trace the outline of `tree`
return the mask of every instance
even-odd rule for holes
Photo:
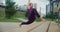
[[[9,19],[17,12],[17,5],[14,4],[16,3],[12,1],[14,0],[5,0],[5,5],[6,3],[5,10],[5,14],[6,16],[5,17]]]

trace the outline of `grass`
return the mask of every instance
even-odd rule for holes
[[[0,15],[0,22],[22,22],[16,18],[20,18],[27,19],[27,17],[25,17],[25,12],[18,12],[12,17],[14,18],[8,19],[4,18],[4,14],[5,16],[4,12],[1,12]],[[37,22],[40,22],[40,19],[38,18],[37,17],[35,21]]]
[[[4,11],[0,11],[0,17],[4,17],[5,16],[5,12]]]
[[[18,12],[12,17],[17,18],[27,18],[25,16],[25,12]]]
[[[57,23],[59,26],[60,22],[60,21],[56,20],[58,19],[53,19],[54,20],[52,21],[52,19],[46,19],[47,20],[53,22]]]
[[[0,22],[22,22],[19,20],[14,18],[8,19],[4,18],[0,18]]]
[[[15,18],[8,19],[4,18],[0,18],[0,22],[22,22],[22,21]],[[39,22],[40,22],[40,19],[38,18],[34,21]]]
[[[41,21],[40,18],[35,18],[37,19],[34,21],[39,22]]]
[[[21,22],[21,20],[16,19],[19,18],[25,18],[24,15],[24,13],[20,13],[20,12],[15,14],[11,19],[4,18],[5,14],[4,11],[1,11],[0,14],[0,22]]]
[[[47,19],[45,20],[52,21],[52,19],[49,18],[45,18]],[[53,22],[58,22],[56,21],[58,20],[54,19],[53,18]]]

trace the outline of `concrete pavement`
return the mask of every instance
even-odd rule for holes
[[[14,29],[18,28],[20,23],[13,23],[9,22],[11,23],[7,22],[0,22],[0,32],[4,32],[5,31]]]

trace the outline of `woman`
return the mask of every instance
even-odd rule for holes
[[[28,6],[28,21],[27,22],[23,22],[19,25],[21,26],[22,25],[27,25],[33,23],[36,18],[36,17],[41,18],[42,21],[44,21],[44,19],[40,17],[40,16],[35,8],[33,8],[33,4],[31,2]]]

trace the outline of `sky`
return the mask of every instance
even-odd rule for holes
[[[5,1],[6,0],[0,0],[0,5],[2,2],[4,6],[5,4],[4,5]]]
[[[4,2],[2,3],[6,2],[4,0],[0,0],[0,3]]]

